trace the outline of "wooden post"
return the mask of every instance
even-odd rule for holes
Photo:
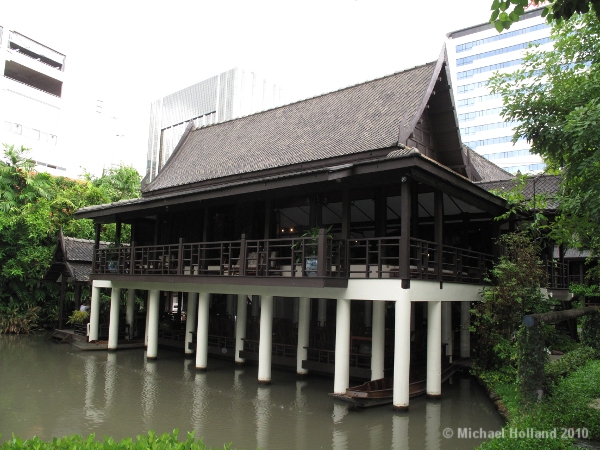
[[[400,260],[399,275],[402,280],[402,288],[407,289],[410,287],[410,242],[411,220],[412,205],[411,198],[411,181],[404,175],[401,180],[401,226],[400,249]]]
[[[66,294],[67,276],[64,272],[61,276],[61,286],[59,306],[58,329],[62,329],[63,326],[64,306]]]
[[[436,265],[437,279],[440,283],[440,288],[442,288],[443,262],[443,230],[444,218],[443,197],[443,193],[437,189],[434,192],[434,231],[436,246]]]
[[[183,238],[179,238],[178,255],[177,270],[177,274],[182,276],[183,272]]]
[[[130,247],[130,269],[129,273],[131,274],[135,274],[135,250],[136,242],[132,240]]]
[[[122,219],[118,218],[116,220],[116,226],[115,243],[115,247],[120,247],[121,238],[122,224],[121,220]]]
[[[317,277],[325,277],[327,270],[327,237],[325,228],[320,228],[318,237],[317,252]]]
[[[239,267],[239,275],[241,276],[245,276],[246,270],[246,236],[244,232],[241,236],[240,249],[240,255],[238,263]],[[257,261],[257,267],[258,265],[258,259]]]
[[[349,190],[345,188],[342,193],[342,239],[346,240],[350,238],[351,218],[351,210]]]

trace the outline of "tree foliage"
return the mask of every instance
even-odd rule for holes
[[[134,169],[128,167],[115,169],[99,179],[90,181],[74,180],[63,177],[53,177],[45,173],[34,172],[34,162],[27,158],[27,149],[4,145],[4,154],[0,166],[0,317],[11,317],[10,331],[14,331],[18,318],[22,317],[30,329],[37,320],[29,320],[35,314],[42,323],[56,320],[58,308],[57,304],[58,290],[56,285],[40,281],[49,266],[59,230],[62,226],[65,235],[82,238],[94,238],[93,222],[86,220],[73,220],[73,214],[77,209],[85,206],[114,201],[120,193],[134,195],[132,185],[135,178]],[[103,238],[110,238],[111,230],[106,229]],[[137,175],[139,193],[139,175]]]
[[[600,177],[600,23],[596,14],[588,13],[554,24],[552,31],[555,49],[548,51],[533,49],[526,54],[522,68],[510,74],[496,74],[490,81],[491,92],[501,94],[504,102],[503,116],[506,120],[518,122],[512,141],[524,138],[531,144],[531,152],[541,155],[551,169],[561,170],[564,176],[559,201],[560,213],[554,225],[552,237],[559,243],[564,243],[571,247],[587,247],[597,252],[600,248],[600,185],[597,181]]]
[[[490,21],[499,33],[508,28],[515,22],[517,22],[524,13],[526,8],[532,6],[545,6],[542,15],[550,23],[554,21],[559,22],[564,19],[570,19],[573,15],[580,14],[584,14],[593,11],[596,15],[600,15],[600,0],[499,0],[493,0],[491,8],[492,12]]]
[[[517,353],[517,333],[524,315],[549,311],[550,303],[540,292],[540,287],[545,285],[547,275],[540,264],[539,251],[527,232],[504,234],[500,239],[502,254],[490,274],[494,285],[483,289],[481,302],[476,305],[473,311],[473,329],[478,337],[475,347],[475,367],[480,370],[501,370],[515,375],[518,364]]]

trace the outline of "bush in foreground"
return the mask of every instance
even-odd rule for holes
[[[36,437],[32,439],[22,440],[13,436],[14,437],[10,440],[0,444],[0,450],[19,450],[24,449],[47,450],[71,450],[75,449],[98,450],[144,450],[148,449],[159,450],[170,450],[172,449],[183,450],[191,449],[208,450],[213,448],[204,445],[202,441],[194,438],[194,432],[187,432],[187,439],[184,441],[178,441],[178,430],[176,429],[171,433],[167,433],[160,435],[156,435],[151,429],[146,436],[138,435],[134,441],[132,438],[126,438],[118,442],[109,437],[105,437],[103,442],[94,440],[96,435],[92,434],[85,438],[79,435],[73,435],[60,438],[55,438],[51,441],[43,441]],[[222,448],[226,450],[230,449],[230,444],[225,444]]]

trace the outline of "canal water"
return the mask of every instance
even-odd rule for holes
[[[333,385],[332,378],[312,376],[300,381],[293,372],[273,370],[271,386],[258,386],[256,366],[236,367],[233,362],[210,359],[208,372],[196,372],[194,359],[185,359],[181,353],[160,348],[158,361],[146,362],[143,349],[124,350],[114,353],[80,351],[68,344],[57,344],[46,340],[47,333],[27,336],[0,336],[0,443],[10,439],[12,433],[23,438],[38,436],[44,440],[75,433],[85,435],[95,432],[97,439],[107,435],[119,439],[144,434],[151,429],[161,433],[178,429],[182,435],[191,430],[209,445],[218,446],[230,441],[236,449],[329,449],[468,449],[480,444],[480,439],[458,438],[458,432],[500,430],[503,422],[480,386],[468,377],[453,377],[450,384],[443,384],[443,400],[429,400],[423,397],[411,399],[409,413],[394,413],[389,405],[357,411],[328,395]]]

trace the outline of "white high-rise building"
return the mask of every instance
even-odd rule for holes
[[[60,118],[66,56],[17,32],[0,26],[0,69],[2,73],[0,80],[0,142],[18,147],[22,146],[33,149],[28,156],[36,162],[36,169],[63,176],[70,175],[67,170],[69,162],[66,156],[59,151],[60,141]]]
[[[152,102],[151,106],[147,166],[148,181],[154,178],[170,157],[190,122],[196,127],[214,124],[275,107],[282,104],[281,88],[257,76],[252,72],[234,68]]]
[[[502,109],[502,98],[497,95],[491,95],[486,87],[488,79],[496,72],[511,72],[521,67],[522,59],[530,44],[538,44],[543,49],[551,50],[550,27],[541,16],[543,7],[526,12],[511,28],[499,34],[489,22],[449,33],[447,37],[447,48],[451,71],[453,88],[462,141],[478,153],[511,173],[538,172],[546,168],[540,157],[530,153],[530,145],[523,139],[513,145],[512,140],[514,124],[508,123],[499,115]]]

